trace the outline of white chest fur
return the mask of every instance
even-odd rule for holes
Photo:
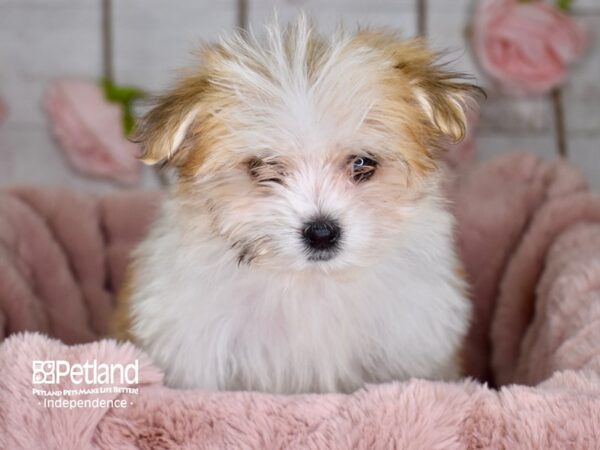
[[[135,339],[165,371],[167,383],[173,386],[212,389],[248,389],[275,392],[310,392],[351,391],[367,383],[419,377],[452,379],[459,375],[457,355],[468,325],[470,305],[462,292],[462,281],[455,276],[456,263],[450,239],[451,220],[446,216],[437,224],[445,230],[433,230],[426,242],[430,250],[415,252],[413,248],[419,242],[404,242],[374,266],[327,274],[319,270],[291,273],[237,264],[226,244],[213,240],[204,240],[182,246],[181,234],[170,227],[165,233],[166,219],[156,225],[153,234],[138,251],[141,263],[137,269],[131,306]]]

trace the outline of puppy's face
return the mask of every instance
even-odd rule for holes
[[[142,159],[149,163],[166,162],[177,168],[178,182],[175,195],[190,213],[207,217],[214,236],[227,242],[240,263],[299,270],[312,269],[336,270],[371,264],[385,253],[402,235],[404,225],[419,223],[422,207],[436,193],[438,145],[445,138],[461,140],[465,129],[464,102],[475,87],[455,82],[455,75],[442,71],[435,63],[436,56],[417,42],[402,42],[387,33],[361,32],[351,36],[341,35],[326,41],[315,36],[310,26],[302,20],[285,31],[271,29],[265,42],[239,36],[204,50],[202,66],[183,79],[145,118],[137,132],[145,150]]]

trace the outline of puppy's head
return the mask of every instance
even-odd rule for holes
[[[416,223],[437,192],[439,146],[443,140],[459,141],[465,133],[465,103],[476,87],[459,82],[457,75],[446,71],[437,64],[437,56],[417,41],[402,41],[387,32],[361,31],[351,35],[340,33],[328,40],[319,37],[303,18],[287,29],[270,28],[264,41],[241,34],[204,49],[201,66],[182,79],[145,117],[137,132],[143,147],[143,162],[168,164],[176,168],[179,182],[174,195],[191,213],[205,216],[215,237],[226,241],[240,263],[299,270],[316,268],[330,270],[369,264],[382,255],[402,236],[404,223]]]

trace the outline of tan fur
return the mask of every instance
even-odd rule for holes
[[[403,41],[390,33],[369,31],[360,33],[355,37],[356,45],[366,45],[382,52],[393,62],[394,68],[389,77],[381,81],[380,85],[387,100],[384,106],[386,113],[385,121],[397,119],[397,128],[403,136],[409,136],[412,145],[406,146],[406,140],[398,136],[399,150],[417,172],[423,174],[435,167],[441,144],[446,137],[457,143],[464,138],[466,130],[466,119],[463,105],[482,90],[474,85],[462,82],[463,75],[445,70],[438,62],[440,55],[428,49],[422,40],[418,39]]]
[[[411,95],[422,96],[427,105],[426,116],[435,131],[435,139],[446,135],[456,142],[460,141],[464,138],[466,130],[466,119],[463,106],[470,96],[484,92],[479,87],[463,81],[465,75],[447,70],[438,62],[442,55],[434,52],[426,47],[425,43],[420,39],[416,39],[404,41],[399,40],[393,35],[383,32],[366,32],[356,35],[359,41],[364,41],[374,48],[378,48],[385,52],[391,60],[395,61],[395,67],[413,91]]]
[[[421,40],[402,41],[392,33],[375,31],[360,31],[350,40],[346,52],[356,52],[365,46],[379,52],[392,63],[389,71],[382,71],[378,85],[385,100],[378,106],[379,116],[386,115],[381,121],[376,117],[367,117],[366,123],[384,122],[387,127],[397,118],[398,152],[416,173],[423,174],[436,166],[434,153],[443,137],[459,142],[465,135],[466,120],[463,105],[472,95],[482,91],[478,87],[461,81],[461,74],[447,71],[438,63],[439,55],[426,48]],[[155,107],[143,119],[136,132],[136,139],[142,143],[143,151],[141,158],[146,164],[167,163],[178,168],[183,182],[196,175],[206,160],[209,151],[224,147],[216,144],[226,136],[222,122],[228,111],[237,108],[235,96],[220,86],[215,85],[210,81],[216,77],[227,77],[227,64],[231,62],[244,62],[248,69],[269,78],[269,68],[249,56],[229,53],[222,45],[213,45],[205,48],[201,54],[203,64],[180,80],[174,88],[158,99]],[[306,68],[309,78],[317,75],[325,62],[323,58],[325,42],[314,36],[306,44]],[[194,116],[178,148],[173,148],[172,143],[177,132],[190,113]],[[296,43],[287,41],[288,52],[293,52]]]
[[[133,341],[131,333],[130,299],[132,294],[133,284],[133,277],[132,270],[131,267],[118,293],[115,308],[109,326],[109,336],[120,341]]]

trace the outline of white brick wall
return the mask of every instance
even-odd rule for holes
[[[45,117],[38,104],[48,82],[59,77],[82,77],[96,79],[102,75],[101,22],[101,0],[0,0],[0,94],[9,103],[10,119],[0,130],[0,151],[13,153],[10,170],[0,167],[0,185],[20,183],[59,184],[88,190],[105,191],[118,188],[105,181],[92,180],[74,173],[67,165],[48,132]],[[114,73],[117,83],[132,83],[153,91],[164,89],[178,69],[193,62],[192,50],[202,41],[214,39],[236,26],[238,0],[113,0]],[[581,167],[595,189],[600,191],[600,0],[575,0],[575,11],[595,32],[593,49],[583,63],[575,69],[563,93],[570,159]],[[528,150],[552,158],[556,151],[552,105],[549,99],[518,100],[505,98],[490,88],[488,101],[483,106],[478,145],[480,156],[485,158],[516,149]],[[274,6],[283,20],[289,20],[300,10],[308,10],[323,31],[331,30],[341,21],[348,25],[360,24],[383,25],[399,29],[407,36],[415,35],[417,19],[415,0],[248,0],[248,24],[256,30],[271,17]],[[451,49],[458,69],[475,74],[485,87],[489,84],[479,73],[465,42],[465,27],[472,4],[471,0],[429,0],[427,29],[431,44],[437,48]],[[143,185],[149,186],[155,183],[152,173],[146,170]]]

